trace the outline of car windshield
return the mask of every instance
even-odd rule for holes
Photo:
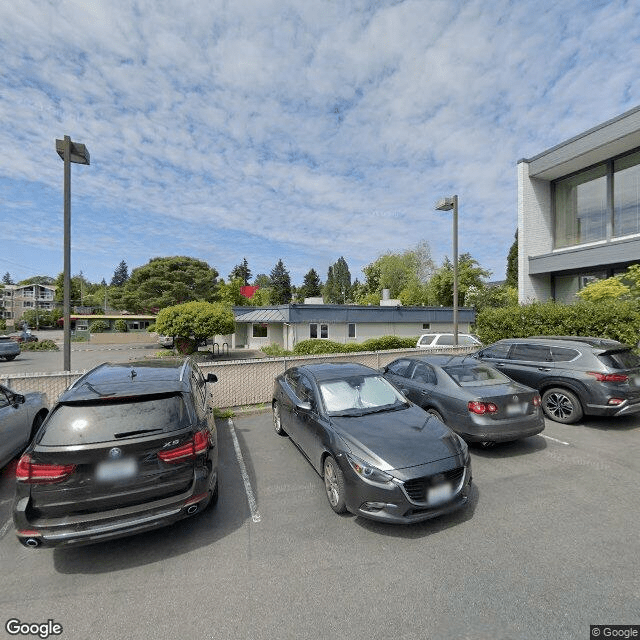
[[[406,406],[406,400],[393,386],[380,376],[352,376],[345,379],[324,381],[319,384],[320,390],[327,412],[331,415],[341,414],[352,415],[359,415],[384,410],[389,410]]]
[[[188,427],[191,422],[183,399],[179,394],[170,396],[149,396],[115,401],[85,402],[59,405],[49,418],[43,435],[39,444],[49,446],[96,443],[115,440],[119,434],[133,433],[143,436],[145,432],[154,433],[167,433]]]
[[[473,387],[497,385],[510,382],[509,378],[495,369],[477,364],[468,363],[466,364],[454,365],[442,368],[460,387]]]

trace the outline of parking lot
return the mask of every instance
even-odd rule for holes
[[[148,534],[88,547],[34,551],[19,546],[10,520],[13,478],[6,472],[0,482],[0,561],[4,574],[0,594],[3,625],[10,618],[35,624],[52,620],[63,627],[62,638],[335,638],[353,635],[362,638],[526,638],[537,639],[589,638],[589,624],[631,624],[640,622],[639,542],[637,534],[640,418],[588,420],[571,427],[548,422],[543,435],[486,450],[472,449],[475,490],[469,507],[451,515],[412,526],[392,526],[332,513],[326,500],[323,483],[289,440],[274,435],[269,411],[218,422],[221,452],[221,497],[215,510]]]

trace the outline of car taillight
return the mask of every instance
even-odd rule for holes
[[[604,382],[628,382],[628,375],[624,374],[612,373],[606,373],[594,372],[588,371],[587,374],[595,377],[597,381]]]
[[[497,413],[498,409],[496,405],[492,403],[488,403],[477,401],[469,401],[468,406],[468,410],[473,413],[480,415],[487,413]]]
[[[19,461],[16,470],[16,480],[20,482],[39,484],[50,484],[59,482],[71,475],[77,466],[73,464],[63,465],[40,463],[33,462],[29,455],[23,455]]]
[[[208,431],[199,431],[185,444],[175,448],[158,452],[158,457],[165,462],[171,463],[193,458],[207,451],[209,444]]]
[[[541,404],[541,399],[540,395],[536,394],[533,398],[532,400],[533,404],[535,407],[539,407]]]

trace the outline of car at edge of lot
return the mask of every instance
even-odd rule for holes
[[[3,358],[8,361],[12,360],[21,353],[20,345],[16,341],[12,340],[10,336],[0,336],[0,358]]]
[[[23,394],[16,393],[4,385],[0,385],[0,469],[24,450],[43,422],[48,412],[45,394],[40,392],[31,392]]]
[[[34,548],[86,544],[142,532],[169,524],[202,511],[218,499],[218,452],[215,420],[209,404],[208,382],[216,382],[215,374],[204,376],[194,361],[171,359],[99,365],[74,382],[61,396],[18,462],[13,517],[17,537],[23,545]]]
[[[595,337],[557,336],[537,336],[533,337],[503,339],[480,350],[472,356],[500,370],[513,379],[536,389],[541,393],[543,411],[548,418],[557,422],[569,424],[579,421],[583,415],[614,416],[635,414],[640,412],[640,357],[633,352],[633,348],[618,341]]]
[[[416,344],[416,348],[431,349],[442,347],[454,346],[455,338],[453,333],[428,333],[420,336]],[[476,337],[470,334],[462,333],[458,333],[458,346],[482,348],[482,342]]]
[[[545,426],[539,392],[512,380],[496,369],[469,356],[443,355],[419,355],[399,358],[380,370],[384,376],[409,399],[442,421],[468,442],[478,442],[484,445],[515,440],[535,435],[543,431]]]
[[[376,371],[363,365],[351,363],[325,363],[292,367],[275,379],[272,404],[274,428],[277,434],[289,437],[323,479],[329,504],[336,513],[348,512],[370,519],[392,523],[411,523],[433,518],[460,508],[468,503],[472,481],[471,462],[467,444],[439,420],[409,401]]]

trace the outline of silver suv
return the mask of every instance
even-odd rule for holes
[[[546,336],[522,338],[503,339],[481,350],[473,356],[497,368],[516,381],[539,390],[542,396],[542,406],[547,418],[562,423],[575,423],[584,415],[617,416],[640,412],[640,357],[633,352],[632,347],[613,340],[591,337]]]

